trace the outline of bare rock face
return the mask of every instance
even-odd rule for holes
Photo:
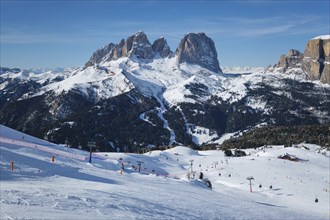
[[[152,59],[155,54],[151,45],[145,33],[143,32],[139,32],[134,35],[127,38],[126,40],[122,39],[119,44],[115,44],[111,43],[94,52],[92,56],[89,60],[85,65],[85,67],[94,65],[99,63],[103,61],[107,61],[116,60],[122,57],[131,57],[135,56],[139,59]]]
[[[160,56],[164,58],[167,57],[171,54],[170,47],[168,45],[166,40],[162,37],[154,41],[153,45],[152,46],[153,50],[155,53],[156,54],[158,53]]]
[[[128,38],[127,39],[122,49],[123,51],[123,56],[126,57],[130,57],[134,55],[139,59],[152,59],[154,56],[154,52],[152,48],[152,46],[147,38],[146,34],[143,32],[138,32],[138,33]]]
[[[117,46],[113,49],[113,53],[108,56],[107,61],[116,60],[123,56],[123,47],[125,43],[125,41],[123,38],[118,45],[115,45]]]
[[[115,44],[111,43],[109,43],[109,44],[99,49],[94,52],[89,60],[85,65],[86,66],[91,66],[97,63],[100,63],[107,55],[112,56],[113,51],[116,46]]]
[[[178,63],[182,63],[186,62],[192,64],[196,64],[215,72],[221,73],[222,71],[220,68],[218,59],[217,58],[217,52],[213,40],[205,35],[205,33],[191,33],[184,36],[179,45],[176,51],[177,61]]]
[[[303,54],[298,51],[293,49],[289,50],[288,55],[282,55],[278,63],[274,66],[269,69],[271,71],[280,71],[284,73],[291,73],[292,69],[296,68],[299,70],[293,70],[294,73],[300,72],[306,74],[306,77],[311,80],[319,80],[323,83],[327,83],[330,84],[330,35],[324,35],[311,39],[307,44],[305,50]]]
[[[122,39],[119,44],[115,44],[111,43],[96,51],[85,65],[85,67],[101,64],[101,62],[106,62],[118,59],[122,57],[136,58],[140,60],[149,60],[155,58],[156,54],[163,58],[174,55],[167,43],[167,42],[163,37],[158,39],[151,45],[145,33],[143,32],[139,32],[134,35],[130,36],[126,40]],[[222,71],[220,68],[215,47],[213,40],[205,35],[205,33],[191,33],[184,36],[179,45],[176,51],[177,61],[178,64],[186,62],[190,64],[196,64],[215,72],[221,73]]]
[[[280,58],[279,62],[276,66],[276,67],[280,67],[282,72],[284,73],[290,68],[301,68],[301,62],[303,58],[303,54],[297,50],[293,49],[290,49],[288,53],[288,55],[282,55]]]
[[[312,80],[320,80],[321,82],[330,84],[330,37],[329,35],[327,36],[323,36],[312,39],[307,43],[304,54],[304,57],[302,61],[302,67],[304,71],[308,74],[308,78]]]

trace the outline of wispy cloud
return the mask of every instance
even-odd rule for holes
[[[256,18],[234,17],[228,17],[224,18],[220,17],[216,18],[211,18],[200,20],[194,22],[194,26],[199,26],[203,29],[209,31],[209,33],[230,35],[234,36],[251,37],[259,37],[263,36],[276,34],[291,35],[301,32],[306,33],[311,33],[315,32],[315,26],[320,23],[319,21],[324,19],[317,16],[303,16],[291,15],[289,16],[277,16]],[[323,25],[320,29],[324,31],[328,31],[326,25]]]
[[[20,44],[45,43],[78,43],[89,42],[92,40],[108,40],[112,38],[119,41],[121,38],[125,38],[137,31],[143,30],[150,36],[156,38],[164,35],[177,41],[181,38],[183,34],[190,32],[206,32],[207,34],[232,36],[237,37],[258,37],[277,34],[290,35],[305,33],[312,33],[316,30],[321,31],[328,31],[328,25],[314,25],[324,18],[316,16],[301,16],[292,15],[288,16],[274,16],[257,18],[235,17],[210,17],[202,19],[196,18],[183,19],[179,22],[175,21],[168,21],[164,22],[154,21],[123,20],[119,22],[110,22],[104,21],[97,24],[93,23],[78,23],[68,24],[64,31],[45,31],[34,26],[23,26],[7,27],[1,28],[1,43],[16,43]]]
[[[292,25],[283,25],[279,26],[275,26],[263,28],[252,29],[248,29],[246,30],[240,31],[239,35],[244,36],[259,36],[272,34],[276,34],[286,32],[291,28],[294,26]]]

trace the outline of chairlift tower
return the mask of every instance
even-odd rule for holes
[[[95,142],[88,142],[88,145],[90,149],[90,152],[89,163],[91,163],[92,157],[92,148],[94,147],[95,148],[96,147]]]
[[[190,161],[191,175],[193,175],[193,166],[192,168],[194,160],[191,159]]]
[[[145,162],[142,161],[137,161],[138,163],[138,168],[139,174],[141,169],[141,164]]]
[[[253,176],[249,176],[251,177],[247,177],[247,181],[248,179],[250,182],[250,192],[252,192],[252,185],[251,181],[255,179],[254,178]]]

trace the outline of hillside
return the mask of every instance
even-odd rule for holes
[[[183,37],[174,53],[172,52],[164,38],[160,38],[151,43],[145,33],[139,32],[117,43],[110,43],[96,50],[86,64],[80,67],[54,70],[27,70],[0,68],[0,123],[23,132],[58,143],[65,143],[77,149],[79,145],[86,146],[88,141],[94,140],[102,151],[124,151],[137,152],[143,147],[160,147],[182,145],[197,147],[221,142],[221,138],[229,134],[252,129],[261,125],[276,126],[299,126],[304,125],[325,126],[330,124],[330,85],[317,80],[310,80],[302,69],[294,68],[298,63],[289,68],[289,72],[282,73],[281,68],[231,68],[225,67],[221,68],[213,40],[203,33],[189,33]],[[283,58],[293,63],[300,62],[300,58],[295,59]],[[292,56],[298,52],[291,51]]]
[[[245,132],[238,136],[234,136],[228,140],[224,141],[221,146],[223,148],[242,148],[242,149],[259,147],[266,145],[281,145],[290,146],[294,144],[304,142],[317,144],[326,148],[330,149],[329,142],[330,144],[330,127],[326,125],[302,125],[300,126],[273,126],[263,127],[257,128],[247,132]]]
[[[271,146],[246,151],[250,156],[237,158],[224,156],[223,151],[197,151],[181,146],[163,151],[152,151],[145,154],[103,153],[93,153],[92,165],[87,162],[89,152],[68,148],[35,138],[0,125],[0,167],[1,182],[0,219],[167,219],[326,219],[330,218],[329,207],[329,151],[319,152],[320,146],[306,144],[295,147]],[[279,160],[278,156],[287,154],[296,156],[300,161]],[[203,171],[203,178],[208,178],[212,184],[212,189],[208,188],[202,181],[197,179]],[[191,160],[193,160],[192,170],[197,173],[191,181],[186,177],[191,168]],[[249,192],[248,176],[253,176],[252,192]],[[134,168],[138,167],[138,161],[142,161],[141,174]],[[11,160],[15,163],[14,171],[9,170]],[[124,168],[121,176],[120,171],[122,161]],[[51,161],[52,155],[56,156],[55,161]]]

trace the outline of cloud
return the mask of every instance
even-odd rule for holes
[[[314,33],[316,24],[320,24],[323,18],[319,16],[305,16],[289,15],[287,16],[275,16],[255,18],[237,17],[227,17],[209,18],[195,22],[194,25],[202,27],[202,29],[207,30],[211,33],[216,34],[221,34],[229,36],[256,37],[259,37],[269,35],[277,34],[288,35],[292,35],[300,33]],[[327,31],[326,25],[323,25],[322,31]]]
[[[220,35],[238,37],[247,37],[256,38],[273,34],[292,35],[304,33],[315,33],[315,30],[321,31],[327,31],[328,25],[326,24],[322,25],[318,22],[325,19],[319,16],[306,16],[290,15],[288,16],[273,16],[256,18],[242,17],[243,16],[227,17],[215,16],[203,18],[195,17],[180,20],[180,22],[168,20],[166,21],[144,20],[123,20],[120,22],[115,22],[103,21],[96,24],[91,21],[90,23],[71,23],[66,24],[66,28],[61,30],[44,29],[33,26],[14,26],[1,28],[1,44],[13,44],[56,43],[81,43],[95,41],[110,41],[119,42],[120,39],[125,38],[141,30],[145,31],[149,37],[156,38],[162,36],[177,41],[185,34],[191,32],[204,32],[211,35]]]
[[[253,29],[249,29],[241,31],[240,31],[238,35],[243,36],[261,36],[265,35],[281,33],[286,32],[291,28],[294,26],[292,25],[283,25],[279,26],[268,27]]]

